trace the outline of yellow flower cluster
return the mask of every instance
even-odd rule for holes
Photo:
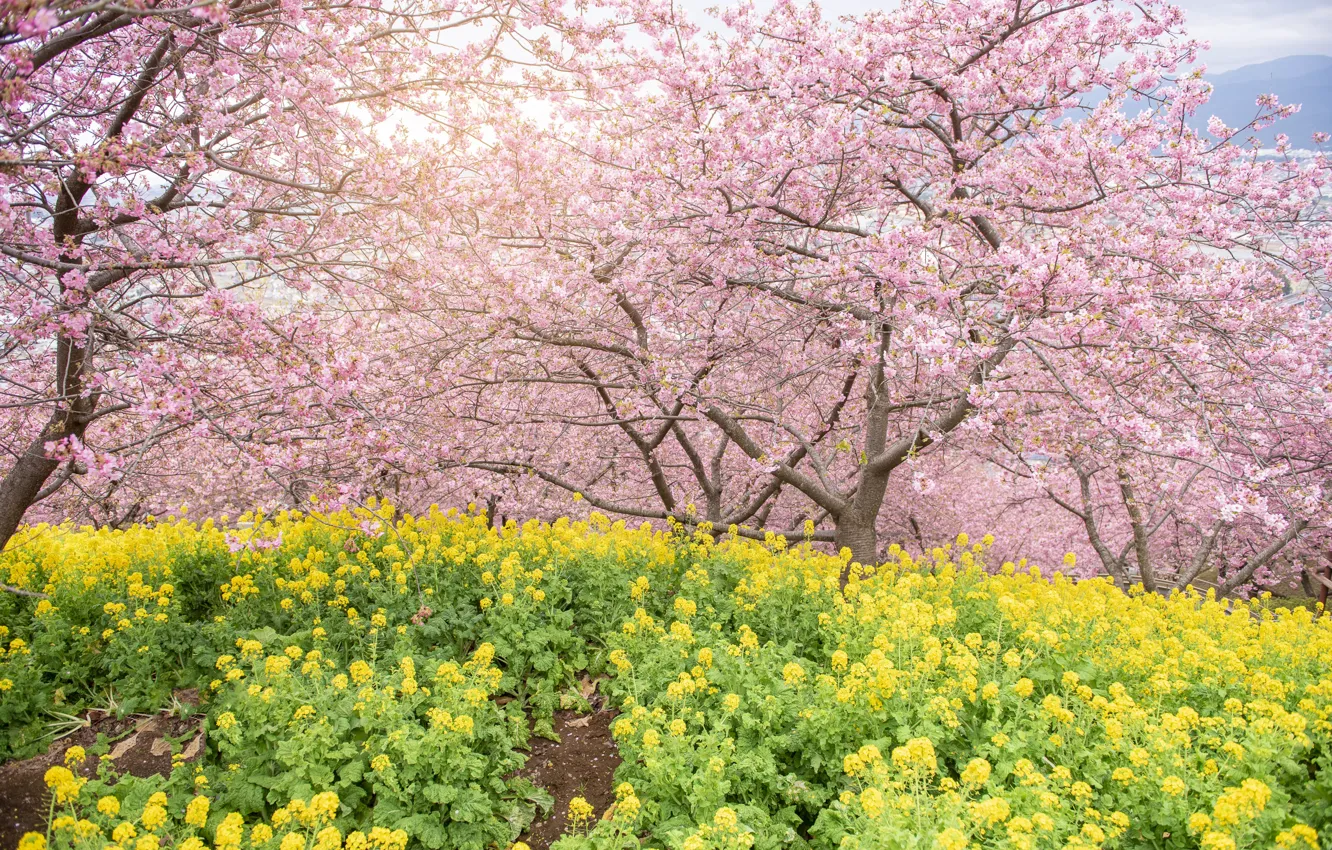
[[[66,804],[77,798],[86,781],[72,773],[66,766],[53,766],[47,770],[44,776],[44,782],[54,795],[57,804]]]
[[[847,561],[781,548],[714,544],[747,567],[730,595],[741,621],[707,623],[692,611],[694,591],[686,584],[671,611],[676,621],[658,622],[642,608],[622,624],[609,659],[622,676],[634,670],[633,694],[645,693],[639,672],[678,657],[678,673],[659,677],[654,706],[630,697],[612,731],[649,777],[688,767],[691,749],[734,747],[742,726],[725,718],[741,710],[737,692],[749,688],[747,724],[772,723],[789,704],[795,716],[769,731],[814,746],[860,734],[871,739],[838,756],[847,784],[833,805],[841,807],[843,847],[917,846],[914,838],[931,837],[937,847],[1090,848],[1145,841],[1144,835],[1191,835],[1207,850],[1233,850],[1269,842],[1292,848],[1320,836],[1303,818],[1318,816],[1316,809],[1274,808],[1272,781],[1303,789],[1302,767],[1275,780],[1332,738],[1332,621],[1304,610],[1232,609],[1206,594],[1125,595],[1105,581],[1075,582],[1023,564],[1005,564],[991,574],[982,568],[985,546],[961,539],[917,558],[894,546],[882,568],[854,567],[844,589],[836,579]],[[813,609],[819,631],[808,640],[828,648],[823,656],[791,657],[779,643],[765,643],[757,624],[772,616],[791,617],[792,604]],[[786,690],[753,678],[753,670],[767,667]],[[631,600],[641,606],[648,597],[631,584]],[[692,846],[709,846],[701,829],[691,837]],[[903,727],[918,734],[892,741]]]
[[[685,838],[681,846],[683,850],[747,850],[754,845],[754,833],[740,823],[737,813],[732,807],[721,807],[716,810],[710,822],[699,825],[696,831]]]
[[[344,843],[342,832],[331,825],[339,814],[340,800],[334,792],[323,792],[308,799],[291,799],[286,806],[277,809],[267,821],[246,825],[243,815],[231,811],[218,820],[211,845],[216,850],[237,850],[247,845],[251,848],[271,847],[283,850],[405,850],[407,835],[400,831],[381,834],[372,831],[373,842],[361,833],[351,832]],[[158,850],[169,831],[178,850],[207,850],[210,846],[205,831],[211,804],[206,796],[195,795],[184,808],[184,816],[177,829],[172,829],[166,793],[156,792],[149,797],[136,817],[122,820],[122,803],[116,796],[105,796],[98,800],[94,811],[101,822],[62,814],[51,819],[51,834],[62,843],[67,839],[75,846],[95,846],[105,850]],[[69,782],[62,773],[48,774],[48,785],[55,781],[56,805],[76,810],[83,783],[66,787],[63,798],[58,785]],[[38,833],[27,833],[18,845],[26,850],[47,850],[46,837]]]
[[[0,581],[51,596],[32,611],[38,625],[59,623],[89,599],[91,631],[74,644],[92,658],[155,628],[176,625],[197,582],[184,559],[204,552],[221,564],[210,587],[210,660],[208,699],[229,701],[210,710],[210,748],[233,746],[272,722],[314,742],[337,720],[326,708],[339,699],[357,722],[408,717],[437,741],[483,740],[499,692],[529,693],[521,676],[556,668],[563,658],[522,642],[570,632],[571,610],[578,613],[578,650],[604,663],[622,711],[612,730],[627,758],[613,814],[594,826],[592,808],[570,807],[571,820],[586,828],[645,831],[672,801],[662,776],[691,789],[690,810],[670,813],[687,850],[746,847],[789,828],[751,813],[763,799],[771,818],[799,816],[844,847],[1063,848],[1154,846],[1163,834],[1208,850],[1320,847],[1329,839],[1311,776],[1332,746],[1332,619],[1306,611],[1229,604],[1195,592],[1126,595],[1104,580],[1076,582],[1022,563],[986,567],[989,539],[960,538],[916,556],[895,546],[882,566],[850,565],[849,553],[821,554],[810,544],[628,526],[599,517],[492,528],[484,518],[437,511],[411,518],[377,503],[368,510],[245,516],[240,530],[178,519],[122,530],[26,528],[0,559]],[[412,837],[384,827],[341,835],[335,825],[337,801],[296,800],[257,825],[195,794],[170,809],[157,802],[126,813],[114,794],[85,802],[97,813],[60,822],[62,831],[127,850],[168,833],[185,850],[241,848],[403,850]],[[0,691],[23,690],[32,634],[7,623],[0,630]],[[387,789],[410,763],[389,730],[355,755]],[[477,647],[446,662],[424,650],[442,643],[432,609],[478,626],[458,647]],[[88,795],[70,765],[50,768],[46,782],[59,806]],[[544,699],[582,675],[581,661],[550,676]]]
[[[999,836],[1016,849],[1044,846],[1039,836],[1053,830],[1064,847],[1097,847],[1129,832],[1133,820],[1113,805],[1141,807],[1140,818],[1152,813],[1152,800],[1179,798],[1211,805],[1188,818],[1188,827],[1208,850],[1235,850],[1275,831],[1274,824],[1259,824],[1273,793],[1264,781],[1251,776],[1230,787],[1220,777],[1276,769],[1271,759],[1295,756],[1311,748],[1310,729],[1328,732],[1327,668],[1312,676],[1306,652],[1332,648],[1327,620],[1316,624],[1305,610],[1236,617],[1208,598],[1191,595],[1125,597],[1103,582],[1044,581],[1037,573],[1006,565],[999,575],[909,572],[905,554],[900,573],[891,581],[850,585],[827,622],[848,645],[864,652],[845,675],[825,684],[830,717],[847,717],[847,703],[876,711],[912,700],[929,707],[926,714],[948,738],[964,715],[994,730],[988,751],[997,759],[1011,759],[1009,742],[1021,732],[1040,731],[1046,769],[1019,757],[1002,787],[984,795],[994,773],[991,761],[975,757],[960,770],[959,783],[944,777],[922,795],[917,779],[934,771],[929,742],[917,738],[893,750],[891,767],[876,771],[860,752],[847,755],[847,774],[865,777],[866,791],[845,801],[866,818],[865,836],[889,833],[875,828],[886,812],[930,812],[941,848],[987,846]],[[1009,645],[955,632],[959,607],[992,603],[1001,614]],[[1021,674],[1068,655],[1096,673],[1101,687],[1092,687],[1068,669],[1037,702],[1035,677]],[[1236,694],[1206,715],[1189,704],[1188,695],[1223,688]],[[1288,847],[1317,834],[1307,824],[1286,822],[1278,840]],[[1101,774],[1100,791],[1076,776]],[[1012,698],[1004,699],[999,684],[1007,680]],[[1262,765],[1252,760],[1257,750],[1269,755]]]
[[[568,821],[570,828],[577,830],[586,828],[593,817],[595,812],[593,807],[584,797],[576,796],[569,802],[568,815]]]

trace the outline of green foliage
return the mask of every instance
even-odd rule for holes
[[[177,686],[201,689],[208,744],[202,762],[151,780],[118,777],[106,765],[84,786],[69,772],[48,778],[57,802],[52,838],[62,848],[163,842],[188,850],[239,843],[262,850],[403,850],[407,847],[505,848],[551,800],[518,775],[530,733],[553,735],[553,710],[577,703],[576,682],[594,676],[620,713],[611,726],[621,753],[615,807],[599,817],[582,810],[559,850],[855,848],[906,850],[1132,848],[1167,850],[1315,847],[1331,828],[1332,622],[1304,608],[1239,614],[1196,594],[1127,596],[1105,582],[1072,582],[1008,564],[990,573],[982,564],[986,546],[962,539],[919,560],[893,549],[893,563],[878,569],[853,568],[842,586],[846,558],[696,535],[628,529],[602,521],[492,529],[479,517],[396,518],[386,507],[353,513],[256,519],[240,537],[183,522],[111,535],[55,534],[0,558],[2,579],[50,594],[50,600],[5,599],[0,743],[10,755],[40,748],[47,712],[75,710],[113,689],[127,711],[163,705]]]

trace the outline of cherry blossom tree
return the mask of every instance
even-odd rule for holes
[[[161,441],[200,446],[196,467],[207,467],[212,451],[255,452],[259,468],[290,472],[306,439],[328,440],[349,419],[372,431],[376,417],[360,397],[369,348],[352,294],[378,286],[388,294],[421,286],[420,270],[445,243],[421,211],[449,205],[471,150],[484,147],[485,126],[512,107],[522,92],[549,85],[558,47],[530,36],[546,19],[518,3],[320,3],[219,1],[115,4],[8,4],[0,33],[3,122],[0,126],[1,317],[0,426],[9,462],[0,489],[0,545],[7,541],[29,507],[60,492],[104,500],[133,469],[149,476]],[[323,471],[346,467],[356,433],[349,425]],[[291,489],[278,473],[266,475],[271,485]],[[378,446],[371,440],[359,452],[371,458]]]
[[[1183,14],[1167,4],[918,2],[829,24],[815,7],[781,3],[765,15],[743,5],[727,14],[728,38],[699,39],[687,27],[666,25],[603,83],[593,104],[572,109],[565,145],[597,166],[572,179],[562,196],[572,199],[508,238],[544,247],[562,278],[557,299],[573,291],[594,321],[541,317],[525,339],[555,361],[575,348],[622,360],[611,399],[583,372],[605,413],[638,420],[620,455],[660,492],[673,422],[706,420],[763,474],[813,505],[803,515],[861,562],[875,560],[885,500],[912,489],[928,451],[947,441],[988,439],[999,426],[1019,432],[1033,397],[1051,431],[1134,413],[1135,424],[1096,448],[1103,466],[1189,456],[1188,441],[1203,442],[1231,468],[1214,483],[1238,496],[1282,453],[1254,455],[1256,441],[1215,439],[1244,393],[1281,370],[1303,389],[1285,411],[1280,396],[1254,402],[1259,415],[1308,425],[1326,412],[1325,327],[1317,310],[1285,309],[1278,303],[1282,282],[1319,293],[1328,267],[1328,225],[1318,207],[1328,161],[1265,157],[1244,142],[1244,130],[1218,126],[1199,137],[1182,120],[1207,104],[1206,78],[1188,70],[1200,46],[1183,35]],[[1291,110],[1270,97],[1256,106],[1253,128],[1276,120]],[[562,417],[565,430],[622,424]],[[1318,448],[1297,451],[1316,477]],[[1255,468],[1238,475],[1236,455],[1248,452]],[[1278,345],[1276,359],[1254,360],[1266,345]],[[1303,508],[1323,485],[1305,482]]]
[[[54,512],[122,522],[165,493],[214,506],[386,494],[408,507],[453,499],[486,503],[492,515],[557,516],[576,499],[607,513],[823,541],[875,562],[889,538],[925,549],[976,525],[1006,524],[1046,560],[1076,549],[1079,569],[1162,591],[1212,574],[1228,593],[1308,556],[1325,534],[1328,387],[1326,155],[1258,151],[1246,138],[1294,109],[1263,97],[1247,127],[1187,128],[1210,91],[1180,11],[1161,0],[1132,4],[1038,0],[907,0],[890,10],[826,21],[816,5],[737,6],[724,14],[725,34],[706,34],[667,5],[607,3],[573,19],[550,7],[181,6],[123,20],[113,7],[51,17],[26,6],[10,14],[5,244],[5,445],[19,446],[0,501],[0,522],[45,497]],[[409,112],[428,132],[391,127]],[[558,39],[531,37],[547,22]]]
[[[459,417],[503,423],[493,439],[472,444],[455,466],[508,476],[513,505],[533,495],[531,484],[540,483],[546,499],[567,505],[569,493],[598,510],[620,515],[693,524],[704,522],[759,537],[782,522],[788,536],[805,534],[799,510],[809,511],[805,499],[784,492],[783,483],[744,455],[724,432],[690,405],[690,396],[708,380],[714,361],[744,355],[717,338],[718,314],[700,314],[691,330],[691,343],[707,355],[691,369],[673,342],[662,339],[629,298],[619,293],[600,310],[546,309],[538,316],[510,317],[494,335],[484,367],[472,371],[454,388],[467,399],[457,410]],[[797,466],[806,448],[794,447],[786,461]],[[829,532],[812,532],[813,539],[832,540]],[[816,445],[827,439],[831,427],[813,438]],[[658,345],[672,354],[657,356]],[[540,497],[529,509],[543,508]]]
[[[1128,368],[1101,375],[1082,375],[1071,393],[1072,411],[1060,404],[1048,418],[1040,396],[1025,398],[1015,438],[997,434],[1006,456],[997,461],[1031,483],[1025,492],[1039,491],[1081,524],[1102,570],[1124,586],[1139,580],[1149,591],[1182,587],[1207,574],[1223,594],[1250,583],[1267,584],[1278,578],[1272,567],[1298,565],[1327,546],[1328,469],[1332,467],[1332,449],[1321,426],[1328,412],[1328,355],[1316,300],[1292,305],[1273,298],[1257,299],[1229,318],[1224,305],[1214,305],[1206,317],[1212,329],[1230,326],[1221,339],[1230,349],[1216,354],[1198,348],[1210,335],[1199,332],[1189,341],[1198,357],[1190,363],[1168,347],[1121,353],[1112,359],[1132,363]]]

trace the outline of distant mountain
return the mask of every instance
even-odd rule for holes
[[[1300,103],[1302,110],[1290,118],[1279,122],[1258,134],[1265,146],[1271,146],[1278,131],[1287,134],[1295,147],[1312,147],[1311,136],[1316,131],[1332,132],[1332,56],[1289,56],[1205,77],[1215,88],[1210,102],[1199,109],[1192,123],[1199,132],[1205,132],[1208,119],[1215,114],[1232,127],[1239,127],[1251,120],[1258,111],[1255,102],[1261,94],[1276,94],[1282,103]]]
[[[1247,82],[1263,82],[1294,79],[1320,71],[1327,72],[1332,66],[1332,57],[1320,55],[1300,55],[1286,57],[1255,64],[1247,65],[1231,71],[1209,75],[1214,84],[1231,84]]]

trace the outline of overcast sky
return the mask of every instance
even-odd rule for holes
[[[1209,70],[1214,73],[1285,56],[1307,54],[1332,55],[1332,0],[1176,0],[1187,12],[1190,34],[1211,41],[1212,49],[1204,58]],[[825,11],[832,16],[891,6],[893,0],[821,0]],[[682,0],[685,7],[695,14],[708,7],[727,4],[729,0]]]
[[[1290,55],[1313,54],[1332,55],[1332,0],[1184,0],[1179,4],[1188,12],[1189,30],[1193,36],[1211,41],[1212,49],[1205,57],[1209,70],[1216,72]]]

